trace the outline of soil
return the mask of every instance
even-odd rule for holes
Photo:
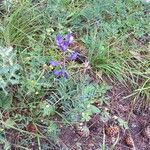
[[[102,122],[99,115],[94,115],[90,121],[85,125],[90,129],[90,133],[87,137],[83,137],[77,133],[74,126],[66,127],[62,126],[59,122],[60,130],[59,138],[56,142],[60,146],[58,146],[46,138],[40,138],[40,141],[42,150],[100,150],[104,150],[101,145],[105,145],[105,150],[109,150],[111,147],[111,150],[150,150],[150,139],[144,134],[144,130],[146,126],[150,126],[150,109],[149,104],[145,104],[143,98],[134,99],[134,97],[124,98],[130,94],[130,90],[122,85],[118,84],[113,85],[111,81],[107,81],[110,86],[111,84],[112,88],[107,94],[108,99],[109,98],[110,102],[108,106],[104,106],[110,117],[106,122]],[[36,129],[33,124],[29,124],[24,130],[32,133],[25,136],[22,132],[11,129],[8,129],[5,136],[7,140],[11,143],[11,150],[21,150],[24,148],[19,147],[20,143],[23,143],[22,146],[28,145],[27,150],[38,150],[39,144],[32,134],[36,134]],[[123,128],[116,120],[120,118],[128,122],[128,129]],[[44,129],[42,125],[37,127],[43,135],[46,135],[47,129]],[[112,129],[108,135],[107,129],[111,129],[112,126]],[[117,131],[114,130],[117,125],[119,130]],[[16,144],[19,142],[19,145]],[[4,147],[0,147],[2,149]]]
[[[63,128],[61,130],[60,139],[61,143],[64,143],[62,145],[68,148],[68,150],[98,150],[102,149],[101,145],[105,144],[106,148],[106,150],[110,148],[116,142],[115,146],[114,146],[113,150],[150,150],[150,139],[142,133],[147,125],[150,126],[150,110],[149,103],[147,107],[148,108],[141,107],[146,105],[141,105],[143,98],[140,102],[140,99],[139,99],[135,101],[136,105],[134,103],[134,106],[139,106],[139,108],[133,107],[133,101],[132,97],[127,99],[124,99],[124,97],[128,96],[130,91],[125,87],[119,84],[114,86],[112,89],[108,94],[108,96],[110,100],[110,104],[107,108],[110,114],[111,118],[106,122],[105,123],[100,120],[100,116],[98,115],[93,116],[91,120],[87,123],[87,125],[90,130],[90,135],[87,137],[82,137],[77,133],[75,131],[73,127]],[[118,126],[120,128],[119,135],[111,136],[106,134],[105,131],[107,128],[114,125]],[[118,122],[117,124],[115,118],[118,117],[124,120],[124,121],[128,121],[128,129],[123,129]],[[131,145],[127,142],[127,137],[130,137],[132,141]]]

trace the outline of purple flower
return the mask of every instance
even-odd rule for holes
[[[69,59],[70,60],[72,61],[77,59],[79,53],[75,51],[74,51],[70,54]]]
[[[63,76],[66,78],[68,78],[68,73],[66,72],[64,67],[62,67],[61,71]]]
[[[68,49],[69,43],[66,41],[64,41],[62,36],[61,35],[57,35],[56,38],[56,43],[60,50],[62,50],[64,52]]]
[[[67,50],[69,46],[69,43],[70,45],[73,41],[73,37],[71,33],[69,33],[68,35],[67,33],[65,40],[64,39],[60,34],[56,36],[56,43],[60,50],[64,51],[63,52],[67,51]]]
[[[63,66],[61,69],[62,70],[54,70],[53,73],[55,77],[58,77],[63,76],[64,78],[68,78],[68,74],[65,70]]]
[[[55,77],[58,77],[62,75],[62,74],[61,70],[54,70],[53,73]]]
[[[69,44],[67,41],[65,41],[60,45],[59,46],[59,47],[63,52],[67,51]]]
[[[56,43],[58,46],[62,44],[63,43],[63,39],[61,35],[60,34],[56,36]]]
[[[73,35],[70,33],[66,35],[66,39],[69,44],[71,44],[73,41]]]
[[[54,67],[59,66],[60,66],[61,63],[57,61],[50,61],[49,64],[50,65]]]

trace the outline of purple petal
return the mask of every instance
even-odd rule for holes
[[[65,69],[63,65],[61,69],[62,75],[65,71]]]
[[[67,79],[68,78],[68,74],[65,70],[63,66],[61,69],[62,70],[54,70],[53,73],[55,77],[59,77],[62,76]]]
[[[72,34],[70,33],[66,35],[66,39],[69,44],[71,44],[73,42],[73,38],[74,39]]]
[[[62,71],[60,70],[54,70],[53,73],[55,77],[58,77],[62,75]]]
[[[59,48],[64,52],[67,51],[69,44],[66,40],[65,42],[63,42],[60,46],[59,44]]]
[[[61,71],[63,76],[67,79],[68,77],[68,73],[66,72],[64,67],[62,67]]]
[[[56,43],[59,47],[63,42],[63,37],[61,35],[57,35],[56,38]]]
[[[67,80],[69,76],[67,72],[64,72],[64,76]]]
[[[50,65],[54,67],[59,66],[61,63],[57,61],[50,61],[49,64]]]
[[[79,53],[74,51],[70,54],[69,59],[70,60],[72,61],[77,59]]]

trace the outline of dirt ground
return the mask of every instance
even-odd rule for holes
[[[145,104],[144,99],[139,97],[134,100],[135,96],[127,98],[130,93],[130,89],[118,84],[113,85],[111,82],[107,82],[113,87],[106,95],[110,101],[108,105],[102,106],[109,114],[109,119],[105,123],[101,121],[100,115],[94,115],[90,121],[85,124],[90,131],[86,137],[84,137],[76,131],[75,126],[65,127],[60,124],[60,132],[58,141],[54,144],[50,139],[44,138],[40,138],[40,141],[42,150],[111,150],[150,150],[150,108],[149,103]],[[22,132],[11,129],[8,129],[6,133],[6,138],[11,144],[11,150],[22,150],[23,148],[19,146],[22,142],[22,146],[26,147],[28,144],[27,150],[38,150],[39,144],[32,134],[28,134],[26,135]],[[117,118],[121,118],[123,120],[128,122],[128,129],[123,128],[119,122],[118,124]],[[46,135],[47,129],[43,128],[39,125],[39,129],[43,135]],[[28,126],[33,134],[36,128],[32,125]],[[105,144],[105,149],[101,147]],[[58,143],[58,147],[57,148],[56,143]],[[29,131],[29,129],[24,129],[27,130]],[[3,146],[0,148],[3,149]],[[144,130],[148,128],[148,130]]]
[[[60,138],[62,145],[66,147],[70,150],[101,150],[100,145],[105,145],[106,150],[111,147],[112,147],[113,150],[150,150],[150,141],[149,137],[144,134],[145,128],[150,125],[150,108],[147,103],[147,105],[146,109],[141,103],[140,99],[136,100],[133,108],[133,102],[132,97],[125,99],[123,98],[129,95],[129,90],[121,85],[114,85],[112,89],[108,94],[108,96],[110,100],[110,104],[107,108],[111,117],[108,121],[104,123],[100,120],[100,116],[98,115],[93,116],[93,117],[87,124],[88,128],[90,129],[90,133],[88,137],[83,137],[76,133],[73,127],[63,128],[61,130]],[[128,129],[124,129],[120,127],[120,125],[116,122],[115,118],[116,118],[118,117],[126,121],[128,121]],[[113,135],[107,133],[107,129],[109,129],[109,127],[115,127],[115,126],[119,127],[119,131],[115,135],[111,134]],[[114,144],[114,147],[111,146]]]

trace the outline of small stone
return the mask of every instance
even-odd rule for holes
[[[119,119],[117,118],[119,117],[114,115],[112,118],[115,120]]]
[[[150,125],[146,126],[143,132],[143,136],[148,137],[146,138],[150,139],[150,126],[148,126]]]
[[[40,93],[38,92],[34,93],[37,95]]]
[[[104,109],[107,113],[109,110],[106,106]]]
[[[150,1],[150,0],[145,0],[145,2],[149,3]]]
[[[35,144],[33,141],[31,145],[34,146]]]
[[[75,142],[78,141],[78,138],[75,138],[74,140]]]
[[[94,147],[94,145],[95,144],[91,143],[87,146],[92,147]]]
[[[132,128],[136,128],[137,126],[137,125],[133,123],[131,126]]]
[[[51,105],[46,105],[46,108],[49,108],[50,106]]]
[[[82,123],[79,123],[75,125],[75,129],[77,134],[78,134],[82,137],[88,137],[90,135],[90,131],[88,127]]]

